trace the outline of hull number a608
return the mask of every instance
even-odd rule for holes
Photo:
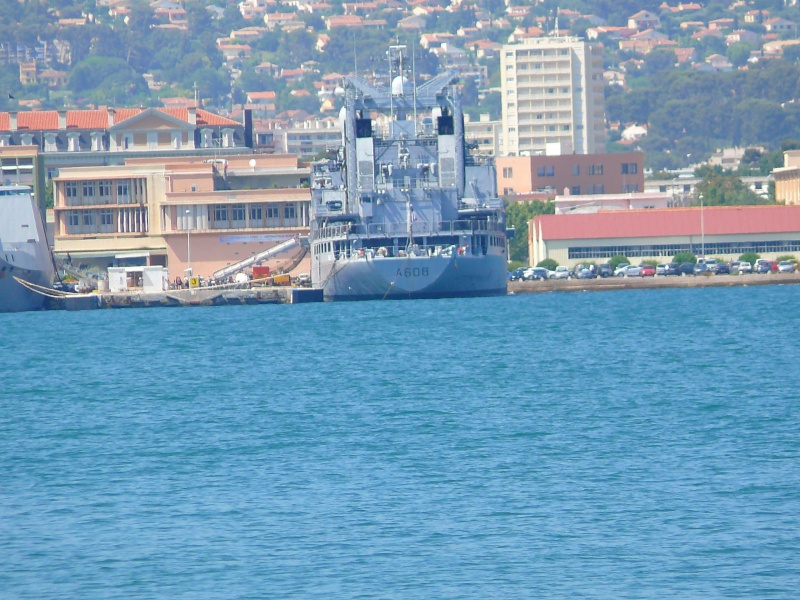
[[[403,269],[397,268],[397,277],[425,277],[429,276],[429,271],[428,267],[410,267]]]

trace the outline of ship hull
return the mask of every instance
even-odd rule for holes
[[[454,256],[378,258],[353,258],[320,265],[318,277],[325,301],[345,301],[385,299],[425,299],[505,295],[507,293],[505,259],[503,255],[474,257]]]
[[[51,288],[53,280],[53,270],[31,270],[16,268],[12,270],[10,265],[0,258],[0,313],[11,312],[36,311],[43,308],[46,297],[29,289],[14,279],[15,276],[32,284]]]

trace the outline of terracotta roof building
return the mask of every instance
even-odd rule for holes
[[[0,112],[0,153],[20,147],[38,148],[42,171],[47,179],[57,176],[61,168],[77,166],[122,165],[127,158],[152,156],[171,157],[232,155],[252,152],[252,126],[198,108],[177,106],[165,108],[105,108],[93,110],[65,110]],[[41,186],[34,185],[38,199],[41,203]],[[248,115],[243,121],[250,123]]]

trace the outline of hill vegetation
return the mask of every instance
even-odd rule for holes
[[[479,39],[503,44],[517,28],[536,27],[582,35],[600,20],[611,26],[627,26],[628,18],[644,9],[660,18],[659,32],[682,47],[696,52],[695,64],[678,64],[672,49],[658,49],[643,55],[620,50],[617,40],[600,35],[606,49],[605,68],[625,74],[625,86],[607,85],[606,112],[610,125],[609,150],[628,150],[632,146],[620,144],[621,127],[630,123],[647,124],[648,134],[633,146],[645,151],[647,165],[659,171],[699,162],[716,149],[729,146],[760,147],[775,152],[786,139],[800,139],[800,44],[786,47],[778,58],[752,62],[758,43],[726,43],[723,36],[692,37],[697,24],[728,17],[739,30],[763,33],[762,22],[744,22],[745,10],[767,10],[769,15],[800,22],[800,8],[775,0],[758,0],[742,6],[709,2],[692,11],[672,11],[660,1],[548,0],[531,5],[513,0],[510,7],[500,0],[478,0],[440,9],[432,1],[422,31],[398,29],[399,20],[411,14],[407,6],[378,5],[367,18],[384,20],[384,28],[327,28],[325,17],[344,13],[344,4],[337,0],[324,13],[299,11],[294,4],[276,2],[268,11],[295,14],[300,27],[289,30],[264,28],[263,18],[244,19],[238,4],[223,0],[173,2],[183,11],[180,21],[166,21],[155,9],[166,1],[129,0],[129,14],[112,14],[106,2],[63,0],[0,0],[0,42],[9,51],[20,48],[30,53],[45,49],[52,54],[48,67],[68,73],[66,87],[20,83],[19,66],[12,61],[0,67],[0,110],[18,110],[20,100],[37,100],[42,108],[83,107],[102,105],[158,105],[164,97],[199,97],[207,108],[224,112],[244,103],[248,92],[272,90],[276,93],[276,111],[298,108],[313,114],[321,109],[315,85],[324,74],[381,71],[387,44],[400,41],[416,47],[416,68],[419,75],[433,74],[439,67],[437,57],[420,47],[420,34],[474,29],[480,20]],[[488,74],[488,82],[462,81],[466,111],[475,117],[482,111],[500,117],[499,55],[491,52],[480,58],[470,50],[469,60]],[[234,33],[248,27],[260,27],[258,36],[230,42],[249,46],[237,56],[223,55],[220,45]],[[712,55],[726,57],[735,69],[729,72],[709,72],[693,68]],[[290,80],[256,66],[271,62],[278,69],[304,69],[305,77]],[[778,39],[797,38],[796,30],[779,33]],[[522,18],[508,16],[513,8],[524,8]],[[464,45],[464,38],[455,38],[455,46]]]

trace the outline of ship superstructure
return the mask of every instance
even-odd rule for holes
[[[463,117],[457,91],[453,85],[458,72],[450,70],[416,86],[404,46],[393,46],[389,52],[389,89],[356,76],[345,78],[345,104],[340,113],[342,142],[336,159],[316,163],[313,170],[310,243],[313,287],[322,288],[325,300],[450,297],[506,294],[506,250],[504,202],[497,197],[494,166],[490,157],[473,157],[465,149]]]
[[[20,283],[18,279],[34,286],[51,287],[55,276],[55,270],[40,212],[34,201],[30,188],[26,186],[0,186],[0,312],[14,312],[40,309],[43,305],[45,297]]]

